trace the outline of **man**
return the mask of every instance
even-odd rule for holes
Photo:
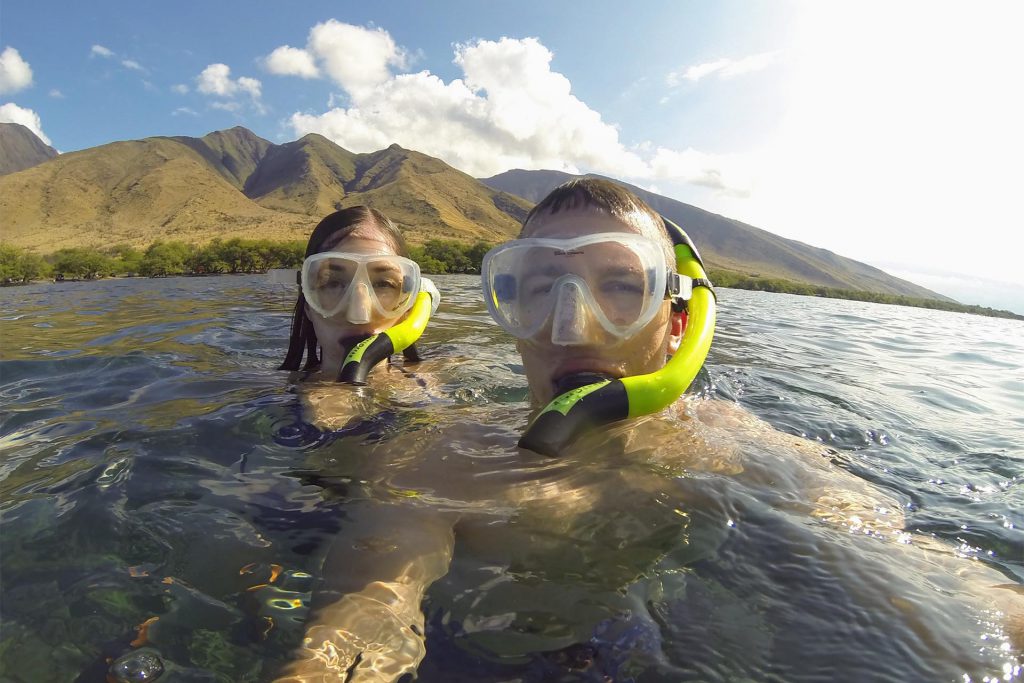
[[[517,339],[534,402],[548,405],[520,439],[519,446],[547,455],[559,455],[579,436],[603,424],[662,411],[676,401],[694,380],[709,350],[715,322],[715,297],[695,247],[679,227],[663,219],[632,193],[609,181],[588,178],[571,181],[557,188],[529,214],[519,239],[492,249],[483,260],[482,278],[485,300],[495,321]]]
[[[490,278],[484,279],[485,297],[497,322],[516,337],[533,400],[544,405],[560,392],[559,385],[566,377],[583,372],[619,378],[653,372],[664,366],[667,357],[678,350],[683,329],[682,312],[672,311],[672,302],[660,292],[646,291],[646,268],[659,267],[654,276],[676,272],[676,262],[672,244],[661,217],[626,189],[605,180],[585,178],[568,182],[553,191],[529,213],[518,240],[496,248],[487,256]],[[502,305],[496,289],[516,277],[518,292],[511,293],[509,305]],[[568,255],[558,247],[586,237],[600,240],[582,247],[577,245]],[[611,241],[620,235],[624,242]],[[660,262],[649,263],[651,255]]]

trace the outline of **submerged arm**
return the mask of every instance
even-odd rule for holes
[[[367,502],[346,509],[346,522],[342,533],[333,543],[324,563],[322,589],[314,594],[312,610],[304,641],[295,661],[287,666],[278,683],[295,683],[326,680],[325,676],[334,676],[340,681],[394,681],[408,673],[413,673],[425,654],[421,601],[428,586],[447,572],[453,548],[452,518],[419,508]]]

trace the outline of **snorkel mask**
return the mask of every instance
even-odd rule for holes
[[[522,238],[496,247],[487,254],[482,265],[482,278],[486,302],[492,316],[506,331],[522,339],[550,336],[551,343],[562,346],[612,344],[631,338],[654,318],[666,298],[676,299],[682,296],[683,279],[667,269],[661,245],[638,234],[614,232],[592,234],[570,239],[546,238]]]
[[[300,271],[275,271],[271,275],[277,282],[289,276],[298,280],[305,301],[315,314],[328,318],[338,317],[353,325],[368,324],[375,319],[400,317],[408,312],[404,320],[379,333],[338,341],[348,350],[337,379],[341,382],[360,385],[365,384],[369,371],[390,355],[404,351],[418,340],[439,303],[441,296],[431,280],[421,277],[418,264],[407,258],[391,254],[367,254],[331,251],[313,254],[305,259]]]
[[[591,374],[568,379],[576,384],[553,399],[536,417],[519,441],[519,446],[546,455],[557,456],[567,445],[585,431],[607,423],[657,412],[672,404],[691,384],[709,352],[715,321],[715,296],[696,247],[680,227],[664,218],[676,255],[677,273],[667,273],[660,247],[640,236],[627,233],[608,233],[567,240],[525,239],[497,247],[485,257],[482,272],[486,304],[499,325],[519,338],[529,338],[550,328],[552,344],[601,343],[592,331],[582,335],[583,330],[600,330],[606,344],[632,336],[651,321],[666,298],[672,298],[674,310],[687,312],[687,322],[679,349],[662,369],[648,374],[612,380]],[[572,263],[574,256],[585,255],[591,264],[585,278]],[[535,248],[513,260],[514,249]],[[591,322],[585,328],[572,320]],[[523,267],[513,268],[516,261]]]

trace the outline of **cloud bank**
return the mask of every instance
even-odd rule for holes
[[[31,109],[21,107],[13,103],[7,103],[0,106],[0,122],[11,123],[18,123],[28,128],[34,133],[46,144],[52,146],[51,140],[43,133],[40,118],[36,112]]]
[[[264,68],[277,75],[328,79],[344,91],[344,106],[332,106],[325,112],[297,112],[287,121],[297,136],[317,132],[355,153],[379,150],[392,143],[433,155],[474,176],[487,176],[515,168],[594,172],[640,180],[674,180],[702,185],[729,194],[743,194],[742,175],[727,168],[733,160],[691,150],[671,150],[644,144],[628,146],[619,139],[618,129],[573,94],[569,79],[551,68],[553,53],[535,38],[479,40],[454,46],[453,62],[463,75],[447,82],[426,70],[403,74],[409,59],[385,30],[364,28],[331,20],[312,27],[305,49],[282,45],[263,59]]]
[[[33,74],[29,65],[15,48],[8,46],[0,53],[0,94],[14,93],[28,87],[32,84]]]

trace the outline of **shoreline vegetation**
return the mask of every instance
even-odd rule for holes
[[[65,248],[43,257],[25,249],[0,243],[0,284],[7,286],[50,280],[57,281],[93,280],[113,276],[159,277],[182,275],[258,274],[274,268],[297,268],[301,266],[305,248],[305,241],[276,241],[233,238],[228,240],[216,239],[202,246],[178,241],[159,241],[142,250],[126,245],[116,245],[105,248]],[[709,278],[718,287],[870,302],[958,312],[1024,321],[1024,316],[1009,311],[942,300],[910,297],[902,295],[843,289],[710,268]],[[452,240],[431,240],[421,245],[410,245],[411,255],[425,274],[479,274],[483,256],[493,245],[483,242],[468,244]]]

